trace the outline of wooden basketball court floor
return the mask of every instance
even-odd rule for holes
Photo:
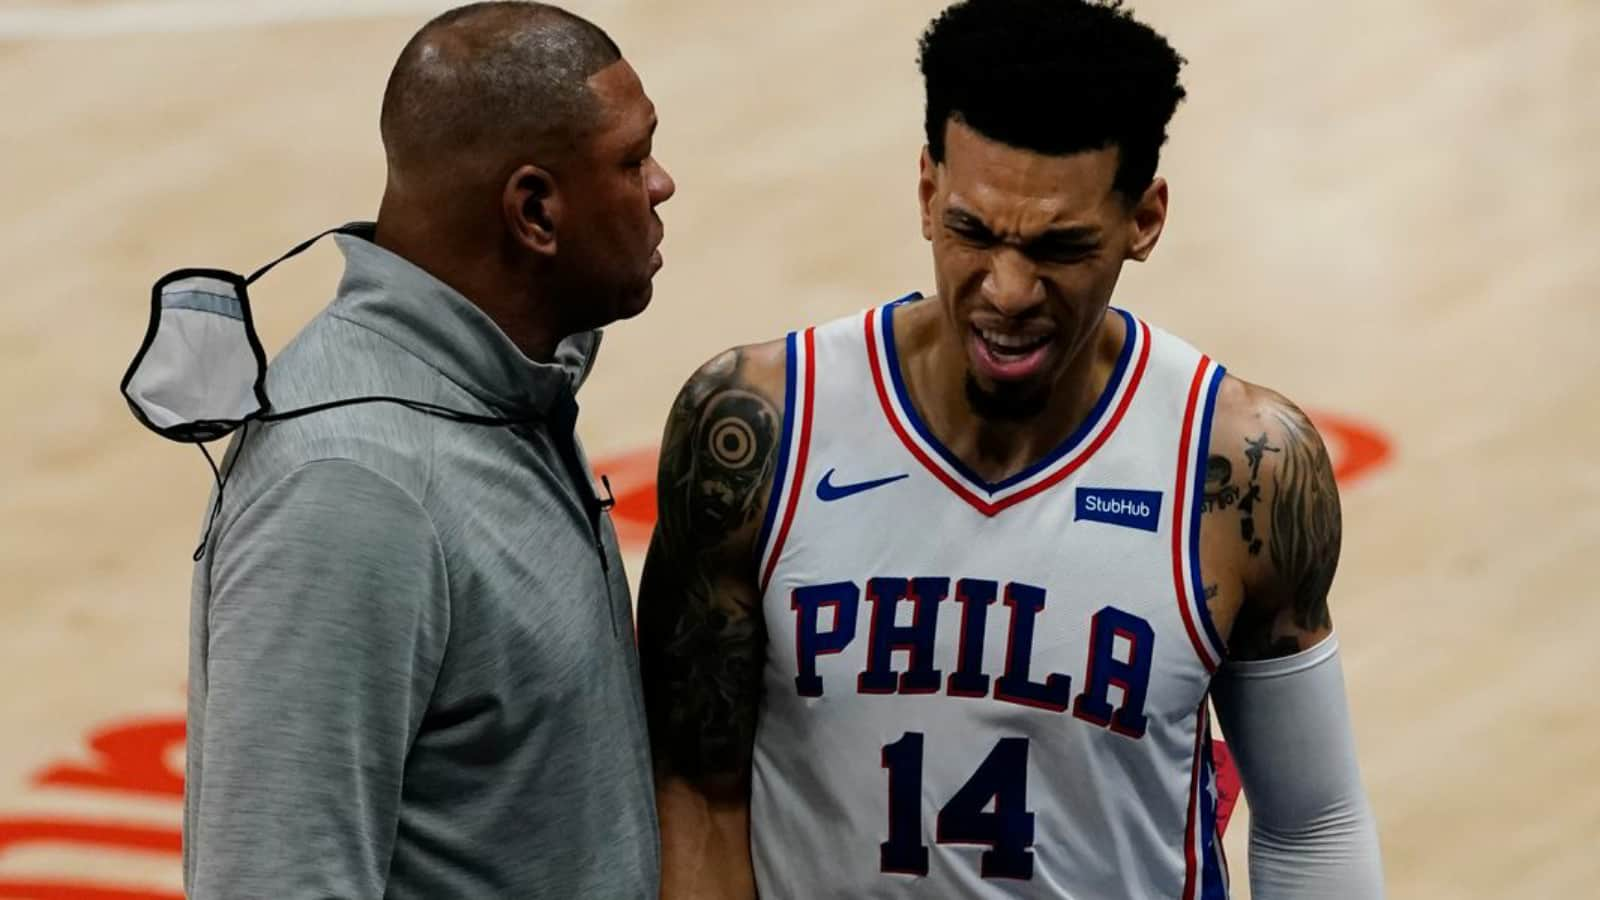
[[[1186,54],[1189,101],[1179,110],[1162,166],[1172,185],[1172,220],[1152,261],[1126,271],[1117,302],[1205,348],[1243,377],[1279,388],[1326,421],[1354,423],[1333,442],[1341,456],[1385,444],[1344,482],[1345,549],[1334,597],[1366,781],[1379,818],[1391,896],[1437,900],[1600,897],[1600,603],[1594,585],[1600,549],[1600,233],[1600,6],[1588,0],[1348,0],[1144,0],[1135,6]],[[373,215],[383,176],[375,116],[388,65],[413,28],[447,4],[399,1],[0,0],[0,677],[0,898],[176,898],[188,575],[210,477],[199,454],[143,432],[126,411],[116,384],[143,333],[151,280],[182,264],[250,269],[320,228]],[[678,179],[654,304],[642,318],[614,327],[583,401],[582,431],[594,456],[648,509],[647,459],[679,381],[714,351],[932,286],[913,201],[921,112],[914,39],[940,0],[571,0],[617,37],[661,110],[658,155]],[[329,298],[340,264],[330,242],[271,276],[254,299],[270,353]],[[1245,897],[1247,812],[1240,810],[1227,835],[1235,884]]]

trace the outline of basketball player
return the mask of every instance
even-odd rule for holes
[[[1154,175],[1168,120],[1183,97],[1177,55],[1166,40],[1116,6],[1071,0],[967,0],[945,10],[922,36],[927,138],[919,185],[923,236],[932,243],[936,296],[906,298],[763,345],[736,348],[711,360],[684,386],[667,425],[659,483],[660,520],[642,581],[640,637],[662,825],[665,898],[984,897],[1213,898],[1226,896],[1226,867],[1216,833],[1207,700],[1214,700],[1252,805],[1251,877],[1256,898],[1373,898],[1383,895],[1375,826],[1360,781],[1328,600],[1340,545],[1340,509],[1328,456],[1314,427],[1289,399],[1226,373],[1216,361],[1110,302],[1124,261],[1149,258],[1167,217],[1168,183]]]

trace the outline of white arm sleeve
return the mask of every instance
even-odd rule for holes
[[[1361,783],[1336,638],[1332,635],[1314,647],[1285,658],[1255,662],[1229,662],[1217,675],[1211,688],[1220,723],[1238,767],[1250,811],[1249,873],[1252,896],[1258,900],[1377,900],[1385,896],[1376,824]]]

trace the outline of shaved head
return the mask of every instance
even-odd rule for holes
[[[618,47],[604,31],[583,18],[556,7],[536,2],[481,2],[453,9],[428,22],[404,47],[389,78],[382,107],[380,128],[392,178],[419,167],[448,166],[453,159],[471,158],[496,168],[511,154],[532,153],[554,157],[566,153],[598,125],[600,108],[586,80],[622,58]]]
[[[637,73],[602,29],[578,16],[545,2],[483,2],[452,9],[424,25],[402,49],[388,82],[380,115],[388,172],[373,240],[476,303],[528,357],[547,361],[560,339],[639,313],[649,301],[665,228],[655,208],[672,196],[676,185],[652,154],[657,113]]]

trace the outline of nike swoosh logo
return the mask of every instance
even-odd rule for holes
[[[829,469],[817,484],[816,493],[818,498],[824,502],[832,502],[886,485],[909,477],[908,473],[883,478],[843,485],[836,485],[831,482],[835,469]]]

